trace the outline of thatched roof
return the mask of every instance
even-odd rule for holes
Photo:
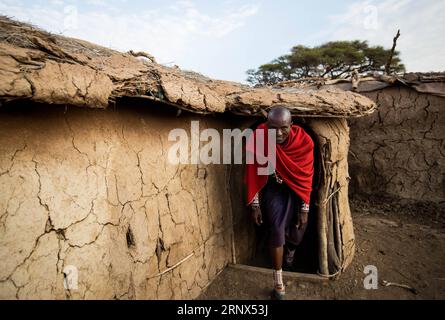
[[[80,40],[56,35],[37,29],[30,25],[17,22],[5,17],[0,17],[0,99],[4,101],[23,99],[52,104],[62,104],[95,108],[105,108],[120,97],[136,97],[154,100],[198,113],[217,113],[226,111],[246,115],[261,115],[269,108],[277,104],[287,105],[295,115],[303,116],[342,117],[362,116],[374,112],[375,103],[360,94],[335,89],[319,90],[303,90],[292,88],[254,88],[234,82],[213,80],[199,74],[157,64],[153,58],[147,54],[130,52],[124,53],[102,47]]]
[[[419,72],[415,73],[406,73],[402,75],[370,75],[357,79],[354,84],[351,78],[341,79],[333,79],[311,78],[281,82],[275,85],[276,88],[296,88],[309,90],[314,89],[328,90],[331,89],[339,89],[347,91],[352,90],[359,93],[370,92],[393,86],[405,86],[413,89],[418,92],[428,94],[445,97],[445,72],[434,72],[422,73]]]

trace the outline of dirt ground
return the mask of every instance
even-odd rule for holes
[[[354,223],[356,239],[356,253],[353,262],[337,280],[323,283],[284,278],[286,285],[286,300],[301,299],[445,299],[445,212],[444,205],[414,203],[407,200],[357,198],[350,201]],[[235,269],[228,267],[218,277],[201,295],[198,299],[269,299],[273,276]],[[378,271],[378,289],[366,290],[363,285],[365,265],[375,265]],[[381,284],[383,280],[406,285],[415,288],[416,294],[407,289],[393,286],[386,287]]]

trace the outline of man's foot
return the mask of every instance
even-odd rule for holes
[[[272,291],[271,295],[271,299],[274,300],[284,300],[285,296],[285,290],[284,286],[282,287],[278,287],[276,286]]]

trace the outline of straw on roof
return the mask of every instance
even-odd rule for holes
[[[193,72],[180,70],[176,67],[168,67],[157,64],[149,54],[129,52],[124,53],[106,48],[81,40],[55,35],[5,17],[0,17],[0,99],[4,101],[22,99],[51,104],[63,104],[94,108],[105,108],[119,97],[138,97],[157,101],[196,113],[219,113],[227,111],[237,114],[248,115],[263,115],[265,111],[277,104],[289,106],[294,115],[313,117],[353,117],[367,115],[374,111],[376,103],[358,93],[332,89],[320,90],[288,88],[256,88],[229,81],[214,80]]]

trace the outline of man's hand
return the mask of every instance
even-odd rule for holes
[[[303,211],[302,210],[298,216],[296,227],[298,229],[300,229],[307,223],[308,219],[308,212]]]
[[[261,209],[258,207],[251,207],[251,217],[254,223],[259,226],[260,225],[264,222],[262,220],[262,216]]]

